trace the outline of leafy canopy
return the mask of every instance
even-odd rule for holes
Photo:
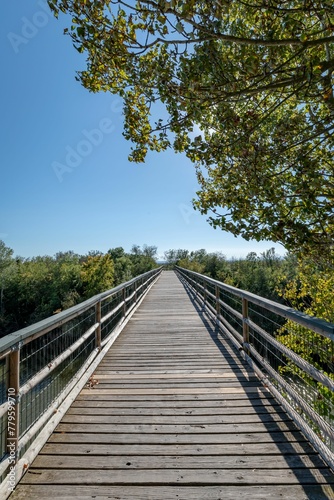
[[[87,69],[78,73],[78,80],[92,92],[105,91],[119,94],[124,99],[124,136],[135,144],[129,158],[137,162],[143,162],[148,150],[160,151],[172,146],[176,152],[185,152],[196,166],[200,189],[194,204],[202,213],[207,214],[212,225],[248,239],[269,239],[282,243],[289,250],[312,251],[327,259],[333,248],[333,193],[334,181],[333,154],[334,106],[333,83],[334,57],[334,9],[332,0],[248,0],[188,1],[48,0],[56,16],[61,11],[72,15],[72,25],[65,30],[71,36],[77,51],[87,54]]]

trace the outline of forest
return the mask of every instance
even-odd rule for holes
[[[119,247],[108,250],[105,254],[98,251],[91,251],[84,255],[79,255],[72,251],[59,252],[52,256],[39,256],[31,258],[14,257],[14,250],[6,246],[0,239],[0,337],[13,332],[59,312],[81,302],[89,297],[125,282],[138,275],[157,267],[156,258],[157,247],[145,245],[141,248],[137,245],[133,245],[130,253],[126,253],[123,248]]]
[[[52,256],[38,256],[31,258],[23,258],[14,255],[14,250],[7,246],[0,239],[0,337],[27,326],[79,303],[93,295],[114,287],[158,266],[157,259],[157,246],[133,245],[129,253],[121,247],[111,248],[105,253],[95,250],[81,256],[72,251],[59,252]],[[171,269],[176,265],[201,273],[223,282],[290,306],[329,321],[334,321],[334,308],[332,297],[334,278],[330,270],[315,265],[313,260],[309,262],[305,259],[299,261],[294,254],[288,253],[283,257],[276,254],[275,249],[271,248],[259,254],[251,252],[244,258],[227,259],[222,252],[208,252],[204,249],[193,251],[182,249],[171,249],[165,252],[165,269]]]

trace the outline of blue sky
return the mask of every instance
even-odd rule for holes
[[[149,154],[146,163],[138,165],[127,161],[130,145],[122,136],[121,99],[108,94],[91,94],[75,80],[75,71],[84,68],[85,58],[73,48],[69,37],[63,35],[63,29],[69,23],[63,15],[58,21],[52,17],[44,0],[12,0],[1,2],[0,13],[2,76],[0,81],[2,101],[1,156],[0,238],[20,256],[53,255],[58,251],[72,250],[83,255],[90,250],[106,251],[110,248],[121,246],[128,252],[133,244],[157,245],[160,257],[169,248],[205,249],[209,251],[222,251],[228,258],[244,256],[251,251],[259,253],[273,246],[281,256],[285,253],[283,248],[270,242],[248,242],[211,227],[200,213],[193,210],[191,202],[198,187],[194,168],[185,156],[171,152]]]

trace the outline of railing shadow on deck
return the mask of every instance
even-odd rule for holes
[[[249,321],[248,313],[248,305],[242,304],[242,312],[235,311],[239,324],[239,333],[235,328],[238,322],[233,318],[233,323],[222,316],[222,309],[227,306],[228,315],[233,314],[233,308],[221,298],[220,291],[225,285],[229,293],[236,293],[243,301],[250,299],[263,306],[269,304],[271,311],[277,307],[279,311],[283,311],[290,318],[294,316],[294,311],[281,305],[227,285],[223,284],[205,276],[180,268],[175,268],[179,278],[211,337],[223,356],[225,351],[224,342],[228,342],[235,350],[246,365],[254,370],[260,380],[268,389],[286,413],[311,443],[316,451],[310,454],[310,444],[303,440],[297,442],[316,469],[319,465],[319,460],[315,463],[315,452],[319,452],[325,463],[334,470],[334,456],[331,449],[334,443],[332,426],[318,414],[314,415],[314,410],[306,400],[304,406],[315,419],[309,423],[311,417],[307,414],[306,418],[298,412],[301,395],[296,393],[297,401],[292,400],[295,393],[294,387],[286,394],[287,383],[284,379],[282,388],[282,377],[279,372],[279,365],[268,371],[270,356],[262,352],[260,357],[254,346],[249,343],[252,335],[244,325],[256,327],[253,321]],[[298,469],[298,456],[293,446],[285,436],[277,423],[268,411],[266,405],[261,405],[261,411],[258,415],[263,422],[282,454],[288,466],[292,467],[297,478],[302,482],[305,465],[299,458],[300,469]],[[308,317],[295,311],[296,317],[312,327],[316,324],[321,331],[325,326],[332,343],[334,343],[334,336],[331,332],[334,326],[321,320],[317,323],[314,318]],[[319,424],[324,432],[321,438],[315,433],[314,428],[319,432]],[[241,384],[247,379],[236,372],[237,378]],[[326,383],[333,384],[332,380],[325,375],[321,380],[326,380]],[[275,432],[280,432],[281,441],[275,441]],[[289,355],[286,347],[282,345],[284,356]],[[291,350],[291,357],[295,361],[297,356]],[[276,339],[273,334],[274,346],[278,348]],[[215,288],[213,293],[208,289],[208,285]],[[249,397],[249,401],[253,405],[253,398]],[[264,333],[268,335],[262,328],[257,328]],[[277,369],[277,379],[274,378]],[[304,367],[304,363],[297,360]],[[259,405],[253,407],[258,410]],[[257,356],[251,356],[256,352]],[[331,407],[329,413],[333,413]],[[210,297],[211,303],[207,302]]]
[[[136,277],[129,281],[112,289],[97,295],[77,305],[0,339],[0,499],[6,499],[14,489],[77,395],[89,380],[98,365],[162,271],[161,267]]]

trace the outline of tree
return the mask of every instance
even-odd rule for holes
[[[145,244],[143,245],[142,254],[153,259],[157,256],[157,246],[155,246],[151,245],[151,246]]]
[[[124,247],[116,247],[108,250],[108,254],[110,255],[113,260],[114,261],[115,261],[120,258],[125,256],[125,252],[123,248]]]
[[[54,271],[53,286],[56,292],[60,305],[59,310],[66,309],[80,302],[83,285],[81,278],[81,269],[80,256],[72,251],[65,252],[58,252],[55,256],[55,266]]]
[[[108,253],[112,259],[114,264],[114,285],[116,286],[120,284],[130,280],[132,277],[132,263],[130,257],[127,255],[122,247],[117,247],[109,250],[108,249]]]
[[[149,246],[145,244],[143,245],[142,250],[139,245],[134,244],[131,249],[131,253],[129,256],[131,263],[132,275],[137,276],[153,269],[157,267],[155,257],[157,253],[157,246]]]
[[[115,261],[114,262],[114,286],[124,283],[128,281],[133,277],[134,277],[132,271],[133,266],[131,260],[131,258],[127,255],[124,256],[119,258]]]
[[[53,258],[49,256],[39,256],[29,259],[17,259],[16,269],[8,283],[5,299],[6,317],[13,330],[25,327],[46,317],[51,315],[61,307],[61,303],[56,289],[55,268],[55,262]]]
[[[219,0],[214,2],[169,0],[124,1],[120,0],[49,0],[49,5],[57,17],[60,11],[72,15],[72,27],[66,29],[78,51],[87,53],[87,69],[78,73],[77,79],[92,92],[104,91],[119,94],[124,100],[124,136],[135,144],[129,159],[139,162],[144,160],[148,150],[160,151],[172,146],[176,152],[184,152],[195,163],[200,187],[194,206],[204,214],[209,214],[209,222],[214,226],[249,239],[269,239],[281,243],[289,250],[307,252],[311,251],[325,259],[333,258],[333,193],[334,179],[333,154],[334,106],[333,83],[334,59],[334,10],[332,0],[293,0],[286,2],[275,0]]]
[[[164,257],[166,261],[168,267],[173,267],[174,265],[178,265],[181,260],[183,260],[188,259],[189,255],[189,251],[184,249],[180,249],[174,250],[176,249],[171,249],[164,252]]]
[[[281,294],[291,306],[308,314],[325,320],[334,324],[334,304],[333,300],[334,278],[333,271],[316,266],[309,258],[298,262],[296,278],[288,281]],[[287,320],[283,327],[277,333],[277,340],[285,345],[315,366],[318,369],[334,379],[333,341],[291,321]],[[292,360],[287,359],[285,364],[280,367],[281,372],[294,380],[298,379],[308,385],[309,401],[332,425],[334,418],[334,392],[315,380],[294,364]],[[309,396],[313,387],[313,397]],[[299,390],[304,385],[299,383]]]
[[[108,253],[104,255],[103,254],[89,255],[83,264],[81,270],[81,277],[84,288],[84,297],[89,298],[94,295],[105,291],[112,288],[114,284],[114,264],[111,257]]]

